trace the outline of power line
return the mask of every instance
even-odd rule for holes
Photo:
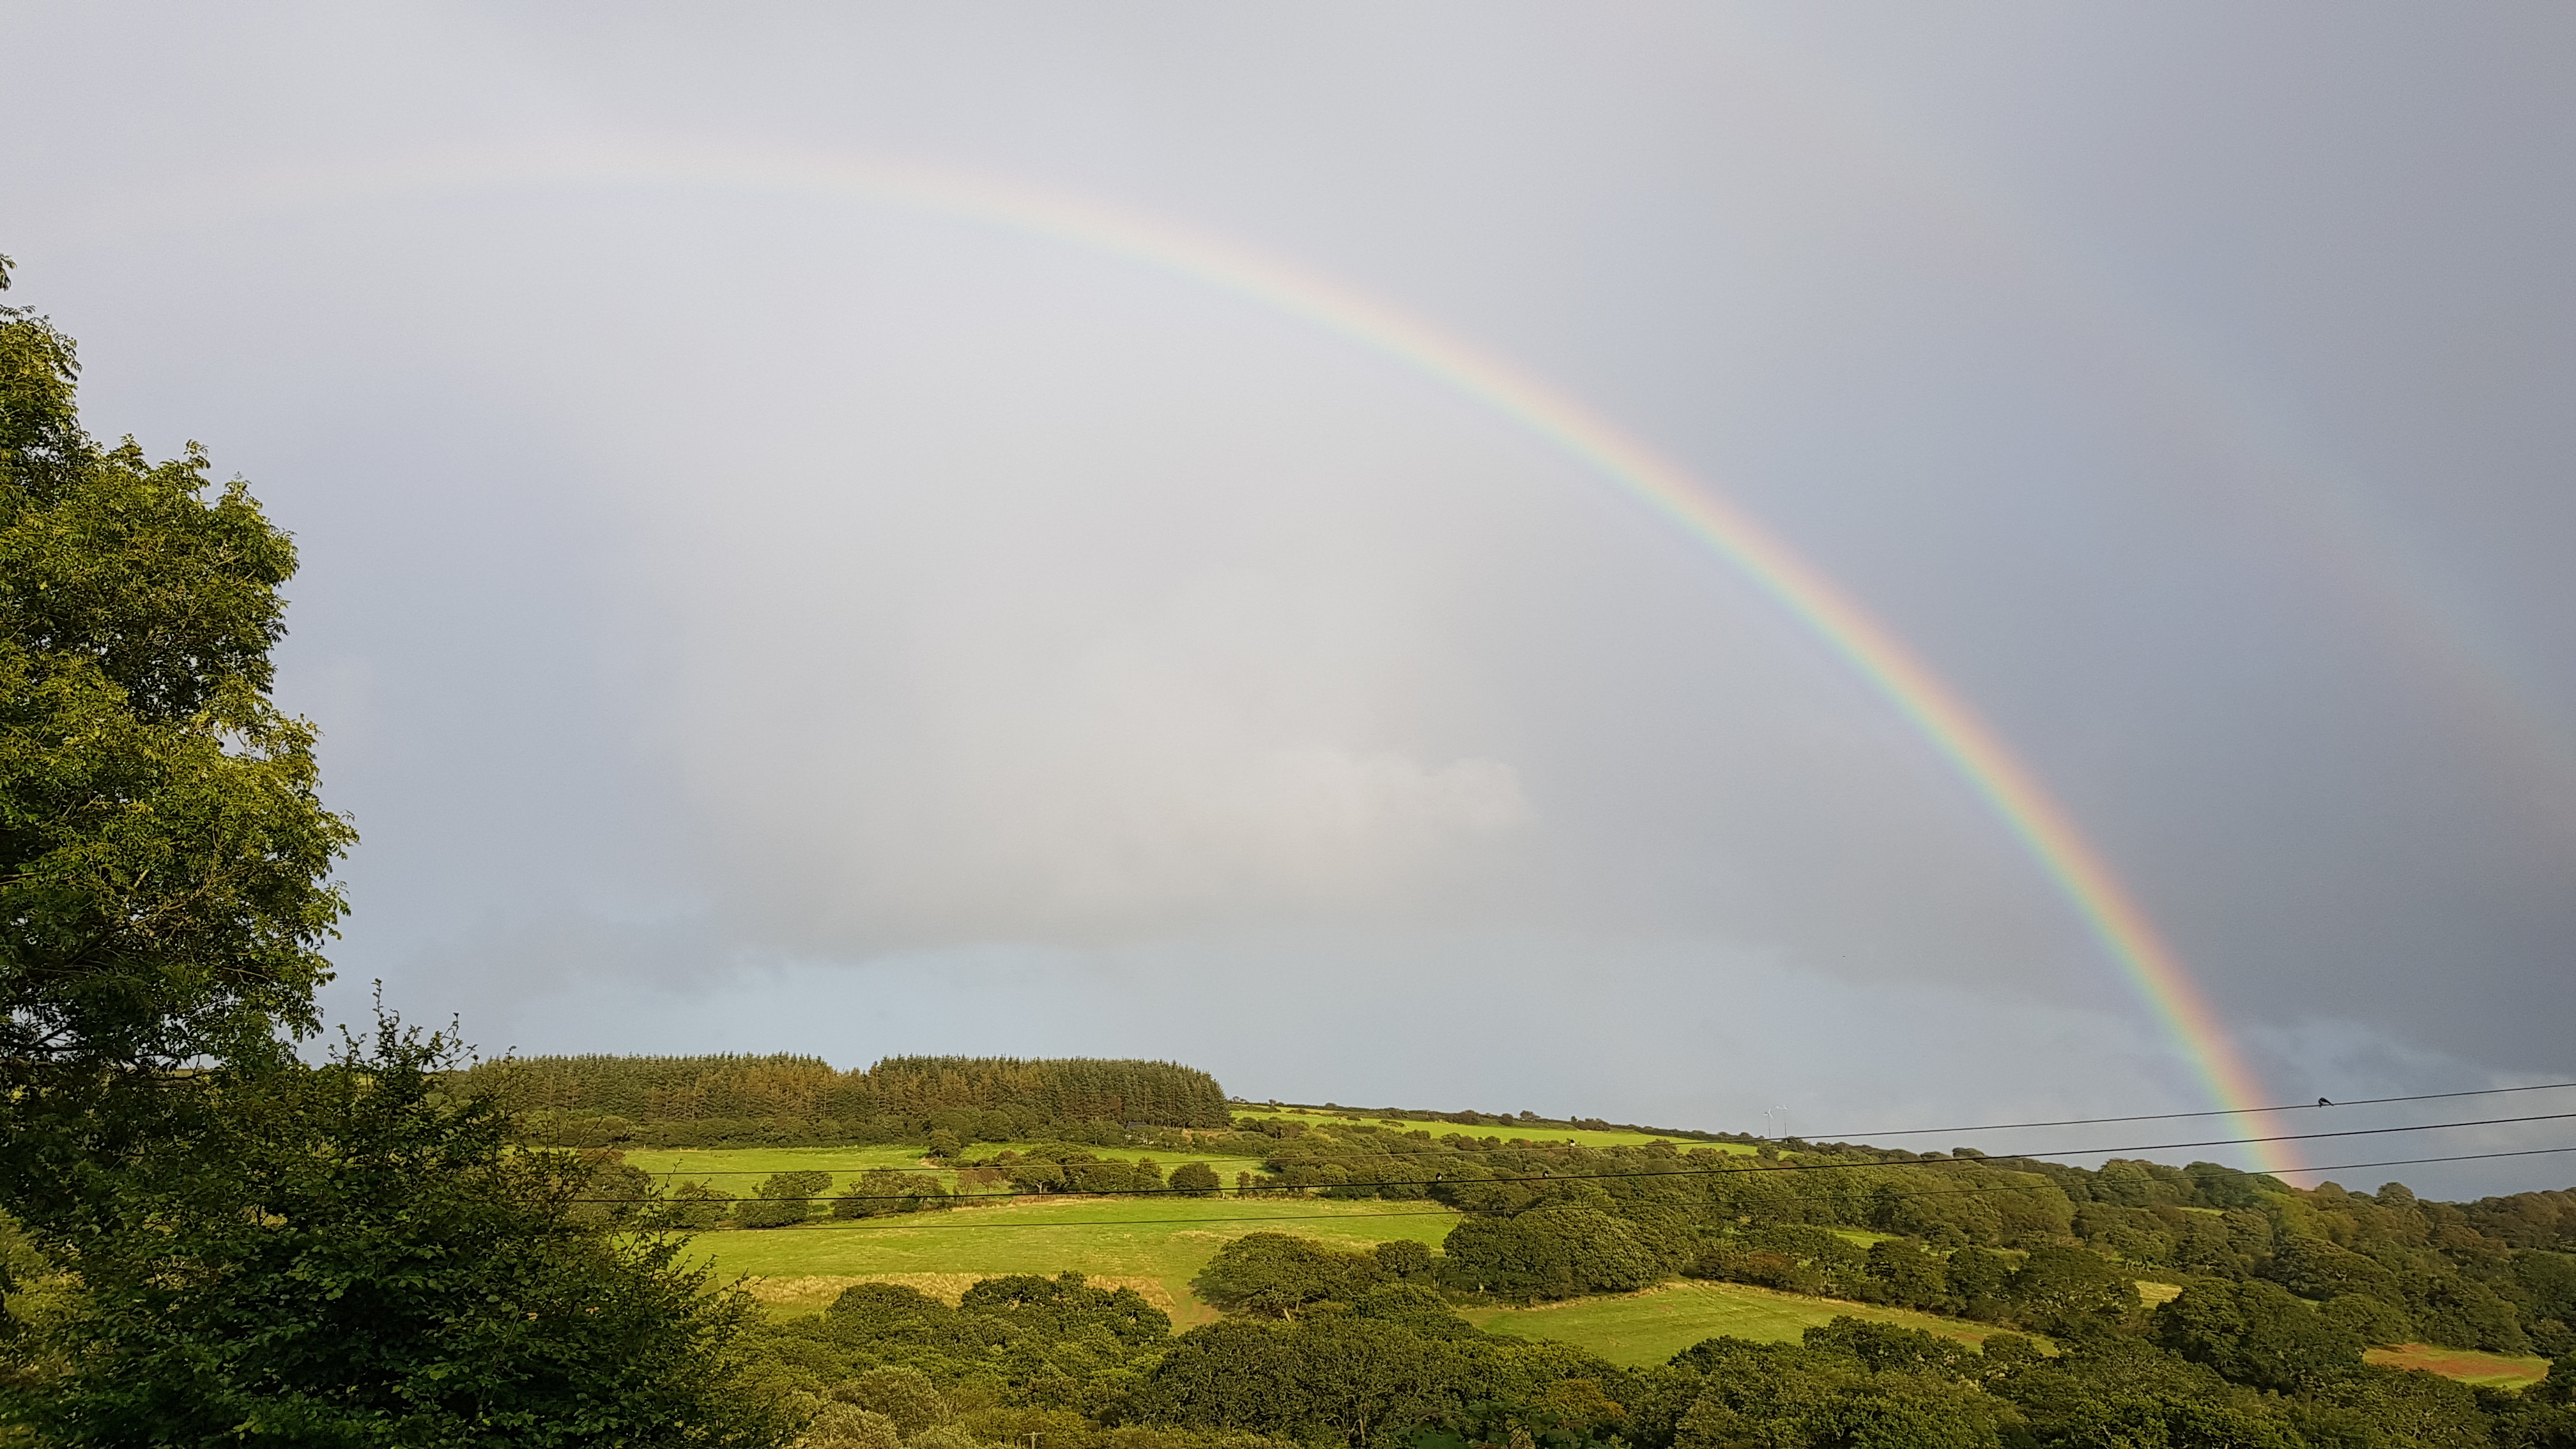
[[[2341,1137],[2452,1129],[2489,1125],[2507,1125],[2576,1118],[2576,1111],[2513,1117],[2371,1128],[2339,1129],[2321,1132],[2102,1147],[2010,1152],[2002,1156],[2014,1158],[2049,1158],[2312,1140]],[[1870,1164],[1773,1165],[1727,1168],[1584,1174],[1549,1174],[1556,1177],[1593,1177],[1612,1178],[1687,1174],[1704,1172],[1811,1170],[1815,1166],[1838,1167],[1862,1165],[1903,1166],[1916,1164],[1901,1161]],[[780,1175],[767,1169],[707,1169],[693,1172],[675,1167],[651,1175],[702,1177],[725,1175]],[[788,1171],[862,1172],[899,1169],[846,1165],[816,1166]],[[1100,1189],[1087,1195],[1113,1195],[1124,1192],[1190,1191],[1186,1189]],[[1443,1156],[1447,1153],[1409,1152],[1374,1152],[1365,1155],[1395,1158],[1410,1156]],[[1980,1156],[1973,1158],[1932,1159],[1934,1164],[1947,1161],[1996,1161],[2002,1158]],[[2106,1121],[2159,1120],[2163,1118],[2101,1119]],[[1225,1161],[1256,1161],[1250,1158],[1220,1158]],[[2216,1115],[2212,1114],[2172,1114],[2180,1116]],[[1532,1144],[1533,1150],[1548,1144]]]
[[[2542,1084],[2375,1098],[2288,1104],[2280,1106],[2224,1109],[2131,1116],[1981,1124],[1970,1126],[1882,1130],[1862,1132],[1809,1135],[1801,1140],[1862,1142],[1871,1138],[1960,1133],[2074,1125],[2096,1125],[2220,1116],[2235,1116],[2446,1099],[2560,1089],[2576,1087],[2576,1082]]]
[[[2010,1130],[2071,1125],[2100,1125],[2316,1110],[2326,1107],[2353,1107],[2575,1088],[2576,1082],[2569,1082],[2361,1099],[2276,1106],[2076,1119],[2059,1119],[1935,1128],[1901,1129],[1829,1134],[1820,1133],[1794,1139],[1810,1143],[1837,1142],[1866,1147],[1868,1138]],[[2246,1138],[2046,1153],[2014,1152],[2013,1157],[2086,1155],[2090,1151],[2143,1151],[2214,1145],[2237,1145],[2353,1134],[2332,1132]],[[655,1174],[665,1176],[771,1175],[767,1169],[708,1169],[691,1172],[677,1167]],[[2460,1126],[2547,1120],[2546,1116],[2491,1119],[2481,1122],[2360,1130],[2373,1131],[2431,1130],[2441,1126]],[[902,1169],[879,1164],[870,1166],[840,1165],[790,1169],[847,1172]],[[1372,1149],[1371,1155],[1393,1157],[1445,1155],[1437,1151]],[[1567,1145],[1586,1146],[1567,1139],[1564,1143],[1519,1137],[1532,1151]],[[647,1149],[640,1150],[681,1152],[736,1150],[696,1148]],[[1218,1161],[1260,1161],[1265,1159],[1247,1156],[1218,1156]],[[1740,1144],[1712,1141],[1697,1141],[1700,1147],[1721,1147]],[[1656,1138],[1677,1145],[1693,1145],[1693,1139]],[[1646,1144],[1605,1144],[1594,1147],[1640,1146]],[[1195,1158],[1204,1154],[1187,1153]]]
[[[1550,1173],[1511,1177],[1421,1179],[1272,1185],[1293,1190],[1300,1187],[1347,1188],[1422,1187],[1445,1181],[1506,1184],[1666,1177],[1918,1167],[1931,1168],[1981,1164],[2000,1167],[2013,1161],[2230,1145],[2240,1145],[2515,1124],[2576,1118],[2576,1111],[2507,1118],[2230,1139],[2017,1153],[2004,1157],[1935,1158],[1900,1162],[1757,1163],[1710,1168],[1677,1168],[1585,1173]],[[950,1201],[1058,1196],[1121,1197],[1196,1195],[1209,1189],[1161,1188],[1034,1190],[945,1194]],[[843,1193],[838,1198],[879,1201],[914,1199],[925,1193],[859,1194]],[[811,1201],[807,1198],[732,1197],[733,1202]],[[577,1201],[631,1201],[635,1199],[573,1199]],[[2338,1170],[2299,1168],[2284,1171]]]
[[[1083,1220],[1030,1223],[887,1223],[874,1228],[849,1227],[845,1231],[892,1229],[1022,1229],[1123,1225],[1186,1225],[1211,1222],[1275,1221],[1317,1222],[1341,1219],[1406,1216],[1473,1216],[1450,1209],[1343,1213],[1321,1218],[1313,1214],[1300,1214],[1136,1220]],[[2302,1172],[2330,1172],[2410,1165],[2423,1165],[2576,1152],[2576,1145],[2326,1165],[2296,1170]],[[1907,1197],[2048,1191],[2053,1183],[2026,1186],[2002,1185],[1895,1192],[1872,1190],[1871,1197]],[[580,1198],[572,1202],[621,1205],[670,1205],[670,1199]],[[1123,1194],[999,1194],[977,1195],[1021,1199],[1046,1196],[1114,1196]],[[2238,1176],[2269,1176],[2253,1169],[2220,1169],[2216,1172]],[[730,1198],[728,1202],[812,1201],[808,1199]],[[1567,1181],[1571,1178],[1508,1179],[1514,1182]],[[2005,1159],[1955,1159],[1959,1161],[1998,1163]],[[1818,1196],[1854,1196],[1858,1193],[1827,1193]]]
[[[2516,1124],[2576,1117],[2576,1111],[2528,1116],[2404,1126],[2336,1130],[2324,1132],[2179,1142],[2112,1148],[2072,1149],[2047,1152],[2017,1152],[2009,1155],[2017,1157],[2056,1157],[2093,1155],[2097,1153],[2157,1151],[2211,1146],[2242,1145],[2460,1128],[2472,1126]]]
[[[1413,1216],[1463,1216],[1454,1210],[1442,1208],[1348,1213],[1325,1219],[1311,1214],[1275,1214],[1251,1216],[1132,1220],[1083,1220],[1061,1223],[890,1223],[867,1227],[848,1227],[843,1231],[872,1231],[899,1228],[912,1229],[973,1230],[1012,1229],[1023,1230],[1065,1227],[1152,1225],[1183,1225],[1264,1221],[1315,1223],[1350,1219]],[[762,1201],[766,1200],[738,1199],[735,1201]]]

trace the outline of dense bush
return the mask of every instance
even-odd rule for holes
[[[1421,1244],[1402,1241],[1383,1243],[1368,1251],[1341,1250],[1304,1237],[1263,1231],[1233,1239],[1220,1248],[1192,1285],[1201,1299],[1224,1310],[1266,1317],[1291,1317],[1322,1304],[1350,1304],[1373,1288],[1390,1283],[1429,1281],[1435,1260]]]
[[[875,1169],[865,1172],[831,1201],[831,1213],[834,1218],[848,1219],[943,1209],[952,1206],[954,1200],[948,1187],[935,1175],[905,1173],[888,1169]]]
[[[802,1223],[812,1216],[812,1198],[830,1185],[832,1174],[825,1171],[790,1171],[770,1175],[764,1180],[756,1194],[740,1203],[735,1212],[736,1221],[745,1228],[772,1228]]]
[[[1454,1228],[1445,1243],[1444,1279],[1455,1289],[1521,1302],[1563,1298],[1588,1293],[1632,1291],[1649,1285],[1663,1275],[1654,1255],[1625,1223],[1595,1207],[1555,1202],[1509,1217],[1471,1218]]]

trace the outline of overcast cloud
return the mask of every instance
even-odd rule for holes
[[[1187,1059],[1246,1095],[1569,1112],[1743,1129],[1783,1105],[1800,1131],[2202,1107],[2191,1066],[2002,824],[1865,681],[1707,549],[1511,419],[1310,321],[1153,264],[951,214],[778,185],[642,183],[577,158],[694,156],[702,173],[810,156],[931,167],[1079,199],[1229,240],[1385,302],[1586,402],[1770,526],[1903,634],[2047,782],[2181,952],[2280,1101],[2565,1080],[2576,993],[2576,273],[2576,17],[2564,8],[1093,6],[8,6],[0,235],[18,290],[82,341],[89,425],[165,453],[200,438],[303,543],[282,691],[323,727],[330,797],[360,824],[338,1009],[380,977],[396,1004],[523,1050],[1110,1053]],[[2347,1174],[2455,1193],[2568,1182],[2576,1167],[2549,1158]],[[2518,1135],[2400,1138],[2458,1151],[2576,1141],[2547,1122]]]

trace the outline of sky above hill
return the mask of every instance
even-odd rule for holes
[[[1534,1111],[1802,1134],[2207,1107],[2204,1065],[1976,781],[1796,607],[1451,364],[1482,357],[1690,475],[1867,609],[2009,748],[2171,946],[2273,1102],[2576,1080],[2576,498],[2575,15],[2563,8],[1466,5],[14,6],[0,238],[28,303],[81,339],[88,423],[165,455],[198,438],[302,543],[280,690],[321,726],[330,797],[361,829],[334,1008],[358,1010],[368,986],[495,1049],[1157,1055],[1191,1061],[1252,1096]],[[2332,1164],[2576,1143],[2575,1120],[2295,1146]],[[2575,1154],[2329,1174],[2455,1193],[2576,1181]],[[2572,1091],[2285,1121],[2293,1131],[2576,1111]],[[2231,1135],[2208,1124],[2162,1135],[1963,1137],[1985,1147],[2122,1146]]]

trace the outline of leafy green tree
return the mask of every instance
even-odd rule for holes
[[[1969,1317],[1988,1320],[2000,1319],[2008,1310],[2003,1299],[2014,1270],[2011,1262],[2004,1254],[1974,1246],[1957,1249],[1944,1262],[1944,1273],[1949,1291],[1962,1305],[1962,1311]]]
[[[771,1174],[764,1181],[758,1193],[736,1208],[736,1218],[745,1228],[773,1228],[805,1222],[812,1214],[812,1198],[830,1185],[832,1174],[825,1171],[803,1170]]]
[[[1984,1394],[1933,1351],[1913,1354],[1876,1336],[1812,1330],[1807,1345],[1757,1344],[1730,1338],[1710,1339],[1674,1357],[1673,1366],[1701,1376],[1701,1390],[1674,1427],[1674,1449],[1735,1449],[1739,1446],[1859,1449],[1998,1449],[2005,1406]],[[1891,1350],[1898,1366],[1876,1371],[1854,1349]]]
[[[905,1440],[950,1422],[955,1415],[928,1376],[915,1368],[895,1366],[875,1369],[837,1385],[830,1392],[831,1399],[884,1415]]]
[[[1869,1246],[1866,1261],[1867,1276],[1882,1286],[1885,1300],[1917,1309],[1933,1309],[1949,1303],[1947,1277],[1942,1260],[1906,1239],[1884,1239]]]
[[[1217,1195],[1221,1187],[1221,1180],[1213,1169],[1203,1162],[1192,1161],[1183,1163],[1174,1168],[1168,1179],[1168,1186],[1181,1193],[1196,1197],[1209,1197]]]
[[[685,1230],[699,1230],[713,1227],[727,1215],[736,1199],[734,1194],[699,1183],[683,1183],[672,1191],[666,1203],[658,1205],[648,1216],[658,1225],[667,1228]]]
[[[1436,1275],[1437,1263],[1429,1249],[1419,1242],[1398,1239],[1379,1243],[1370,1250],[1378,1278],[1384,1282],[1429,1284]]]
[[[1385,1430],[1434,1423],[1456,1413],[1461,1404],[1459,1355],[1447,1344],[1386,1320],[1336,1315],[1294,1324],[1273,1324],[1244,1319],[1227,1320],[1183,1334],[1156,1369],[1144,1400],[1150,1413],[1174,1422],[1360,1445]]]
[[[216,489],[203,451],[153,464],[131,442],[104,448],[82,431],[75,405],[74,344],[41,317],[0,308],[0,1199],[41,1234],[50,1220],[87,1212],[102,1161],[145,1151],[137,1124],[156,1115],[158,1087],[173,1067],[259,1049],[276,1033],[314,1028],[313,990],[329,973],[319,949],[344,910],[328,874],[355,838],[349,824],[319,803],[312,730],[272,704],[270,649],[283,632],[280,586],[295,570],[295,551],[238,481]]]
[[[2049,1418],[2047,1443],[2069,1446],[2172,1446],[2176,1449],[2312,1449],[2286,1422],[2236,1405],[2179,1401],[2145,1396],[2124,1395],[2107,1398],[2077,1400]]]
[[[952,1206],[952,1193],[935,1175],[904,1173],[889,1169],[870,1169],[832,1200],[831,1211],[834,1218],[847,1219],[942,1209]]]
[[[1704,1252],[1690,1270],[1696,1276],[1751,1283],[1809,1295],[1859,1296],[1867,1292],[1869,1256],[1865,1250],[1830,1229],[1800,1224],[1773,1224],[1721,1239]]]
[[[2311,1444],[2401,1446],[2405,1449],[2485,1449],[2495,1441],[2469,1385],[2426,1372],[2363,1367],[2320,1385],[2313,1394],[2291,1405],[2291,1416]]]
[[[1453,1287],[1520,1301],[1555,1299],[1591,1292],[1624,1292],[1646,1287],[1663,1275],[1659,1262],[1628,1226],[1597,1208],[1557,1202],[1507,1218],[1471,1217],[1452,1230],[1444,1242],[1445,1271]]]
[[[1192,1285],[1202,1299],[1221,1310],[1270,1317],[1289,1317],[1319,1302],[1349,1302],[1381,1278],[1374,1255],[1341,1251],[1311,1239],[1273,1232],[1258,1232],[1235,1239],[1221,1247]]]
[[[2566,1354],[2554,1359],[2542,1381],[2531,1386],[2525,1393],[2535,1401],[2557,1405],[2576,1405],[2576,1354]]]
[[[2404,1301],[2404,1295],[2393,1273],[2376,1261],[2315,1236],[2293,1235],[2280,1243],[2271,1261],[2268,1274],[2299,1296],[2325,1301],[2347,1293],[2364,1294],[2390,1304]]]
[[[796,1449],[902,1449],[903,1439],[894,1421],[885,1414],[836,1400],[814,1402],[802,1431],[795,1442]]]
[[[727,1347],[751,1306],[676,1264],[677,1240],[619,1235],[580,1224],[570,1209],[583,1166],[573,1155],[515,1150],[513,1119],[485,1101],[448,1099],[439,1088],[451,1046],[387,1022],[320,1069],[283,1059],[210,1072],[196,1137],[121,1175],[118,1193],[77,1241],[78,1308],[48,1331],[67,1373],[12,1387],[0,1410],[59,1446],[271,1442],[333,1446],[774,1444],[777,1429],[737,1406],[727,1386]]]
[[[2324,1318],[2353,1336],[2356,1341],[2365,1345],[2388,1346],[2412,1341],[2416,1333],[2406,1314],[2399,1308],[2366,1295],[2346,1294],[2332,1299],[2319,1310]]]
[[[2188,1360],[2206,1365],[2232,1381],[2282,1392],[2301,1392],[2360,1367],[2360,1344],[2350,1331],[2274,1284],[2259,1282],[2238,1284],[2212,1281],[2195,1284],[2154,1311],[2149,1332],[2153,1343]]]
[[[2064,1337],[2116,1330],[2124,1318],[2137,1310],[2141,1302],[2133,1279],[2097,1255],[2062,1245],[2043,1245],[2032,1249],[2004,1286],[2016,1320],[2032,1328]]]
[[[2446,1271],[2422,1277],[2408,1284],[2410,1316],[2429,1341],[2512,1354],[2529,1353],[2531,1346],[2512,1305],[2485,1284],[2455,1271]]]

